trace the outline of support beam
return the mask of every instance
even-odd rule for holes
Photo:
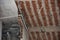
[[[25,28],[23,28],[23,39],[21,40],[28,40],[29,38],[28,34]]]
[[[30,6],[31,10],[34,20],[38,27],[38,23],[36,18],[35,13],[33,9],[32,0],[30,2]]]
[[[31,0],[14,0],[17,1],[31,1]],[[33,0],[32,1],[36,1],[37,0]]]
[[[47,32],[59,32],[60,31],[60,27],[56,27],[51,26],[47,27],[35,27],[29,28],[30,33],[31,32],[35,32],[33,31],[37,32],[35,31],[42,32],[40,31]]]
[[[1,17],[0,20],[2,20],[10,18],[15,18],[19,16],[9,16],[7,17]]]
[[[36,5],[39,18],[41,21],[42,25],[44,25],[43,19],[42,18],[41,11],[43,7],[42,7],[39,9],[38,1],[36,0]]]
[[[0,21],[0,40],[3,40],[1,39],[2,37],[2,21]]]
[[[51,5],[51,1],[49,0],[48,1],[49,6],[50,10],[49,8],[52,19],[53,24],[55,27],[55,23],[53,13]]]
[[[27,7],[25,1],[22,2],[24,2],[24,6],[27,14],[29,18],[30,23],[32,26],[33,27],[32,23],[33,25],[33,23],[30,16],[29,11],[28,13]]]

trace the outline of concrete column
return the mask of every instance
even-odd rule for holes
[[[3,40],[1,39],[2,37],[2,21],[0,21],[0,40]]]

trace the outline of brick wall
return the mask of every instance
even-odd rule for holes
[[[60,15],[60,11],[59,13],[60,9],[60,1],[58,0],[36,0],[38,1],[34,0],[36,1],[31,1],[31,4],[29,0],[27,1],[21,0],[23,1],[19,1],[22,13],[24,14],[24,17],[26,22],[26,26],[30,27],[28,28],[35,27],[44,27],[42,26],[46,27],[50,27],[48,26],[55,27],[53,26],[59,27],[60,25],[60,17],[59,19]],[[60,32],[38,32],[40,31],[30,32],[28,30],[29,36],[29,40],[60,40]],[[56,28],[56,30],[57,30],[57,29]]]

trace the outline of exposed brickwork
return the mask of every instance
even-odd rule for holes
[[[58,25],[58,22],[56,10],[55,6],[56,8],[55,4],[55,0],[51,0],[52,9],[54,18],[55,24],[56,25]]]
[[[58,32],[58,40],[60,40],[60,32]]]
[[[47,11],[47,15],[49,20],[49,24],[52,25],[53,25],[51,15],[49,8],[50,9],[49,7],[48,0],[45,0],[45,6]]]
[[[42,15],[43,23],[44,21],[44,26],[47,26],[47,24],[46,16],[47,16],[49,17],[47,17],[49,21],[49,25],[53,26],[51,25],[53,25],[52,20],[52,16],[51,18],[52,14],[51,14],[49,9],[51,9],[49,7],[48,0],[45,0],[45,5],[47,13],[46,14],[48,15],[45,16],[45,13],[43,9],[44,9],[43,7],[40,14]],[[58,22],[57,15],[56,11],[55,2],[54,0],[51,0],[51,5],[53,13],[55,25],[58,26]],[[30,6],[30,2],[29,1],[25,1],[26,5],[26,7],[29,13],[28,13],[30,16],[33,24],[32,25],[37,26],[36,21],[35,23],[34,16],[32,14]],[[36,17],[37,21],[40,26],[42,26],[41,21],[39,18],[37,9],[36,4],[36,2],[34,1],[32,1],[32,5],[34,6],[32,6]],[[23,4],[21,0],[20,2],[20,6],[21,4],[22,12],[26,15],[24,15],[27,21],[26,20],[26,24],[30,26],[31,24],[30,24],[28,16],[24,6],[24,2]],[[42,6],[42,2],[38,0],[39,10]]]
[[[51,40],[51,36],[49,32],[47,32],[47,34],[48,40]]]
[[[35,14],[35,15],[40,26],[42,26],[41,21],[39,18],[37,10],[36,3],[35,1],[32,1],[33,6]]]
[[[37,23],[38,23],[39,27],[42,27],[42,26],[48,26],[48,24],[47,24],[46,16],[47,16],[48,19],[49,26],[54,26],[55,25],[55,26],[58,26],[59,22],[58,20],[57,12],[56,12],[56,4],[55,4],[55,0],[50,0],[51,2],[50,3],[51,3],[51,8],[52,8],[52,10],[50,10],[50,6],[49,6],[48,0],[43,1],[45,2],[45,8],[46,8],[46,11],[47,13],[46,13],[47,15],[45,15],[45,13],[44,10],[43,10],[44,8],[42,8],[41,13],[40,13],[42,17],[43,20],[43,25],[40,18],[40,20],[38,15],[37,6],[36,6],[36,1],[32,1],[32,7],[33,7],[33,10],[37,20]],[[23,1],[20,1],[21,10],[23,12],[24,16],[27,26],[32,27],[32,25],[35,27],[38,27],[35,20],[34,20],[34,16],[32,15],[32,12],[30,7],[31,5],[30,5],[30,1],[25,1],[26,7],[28,11],[28,13],[26,12],[26,9],[25,9],[24,2]],[[53,40],[57,40],[56,38],[56,35],[55,32],[51,32],[51,34],[50,34],[50,32],[46,32],[46,35],[45,35],[45,32],[30,32],[31,35],[29,35],[29,40],[42,40],[43,39],[43,40],[47,40],[46,37],[47,36],[48,40],[51,40],[51,34],[52,34]],[[37,0],[38,5],[40,10],[43,4],[42,3],[41,0]],[[59,11],[60,11],[60,0],[57,0],[58,1],[57,3],[58,3]],[[58,37],[58,40],[60,40],[60,32],[58,32],[58,36],[57,37]],[[30,22],[29,18],[27,14],[29,14],[30,17],[31,19],[32,24]],[[55,24],[53,24],[53,21],[55,22]],[[55,19],[52,21],[53,18]],[[51,11],[52,11],[52,14],[51,14]],[[31,38],[31,36],[33,37]],[[54,14],[52,15],[52,14]],[[52,17],[52,16],[54,16]],[[40,34],[42,34],[40,35]],[[42,38],[41,37],[42,36]],[[60,16],[60,15],[59,15]]]

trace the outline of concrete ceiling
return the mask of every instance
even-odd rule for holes
[[[0,20],[3,20],[1,21],[6,22],[17,21],[18,15],[18,9],[17,8],[14,0],[0,0]]]

